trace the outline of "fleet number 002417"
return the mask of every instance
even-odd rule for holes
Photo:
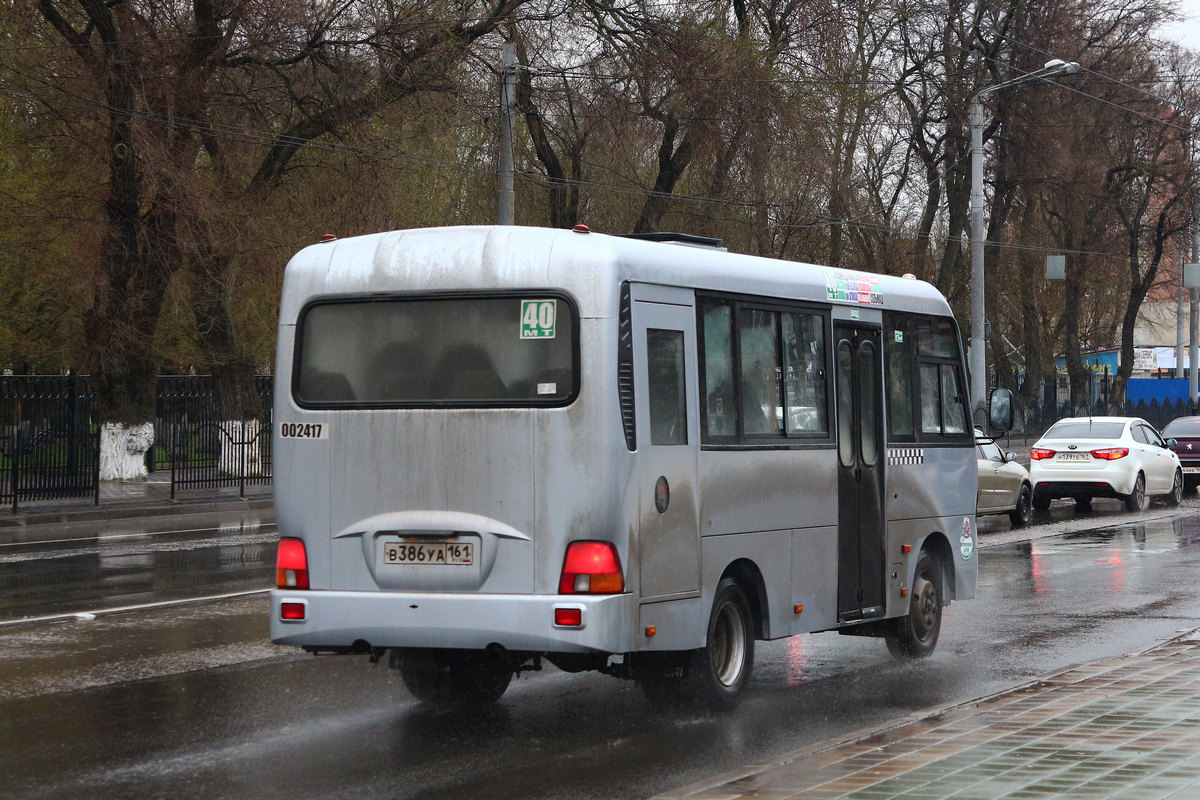
[[[316,423],[289,423],[285,422],[280,424],[280,437],[287,439],[322,439],[327,438],[326,427],[324,424]]]

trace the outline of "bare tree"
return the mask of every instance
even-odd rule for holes
[[[245,420],[256,400],[247,389],[251,369],[231,310],[245,254],[255,243],[239,240],[237,218],[262,207],[309,145],[365,123],[412,94],[446,89],[465,51],[508,19],[526,0],[483,0],[445,7],[376,5],[366,1],[295,12],[243,0],[194,0],[188,7],[136,2],[38,0],[42,18],[66,41],[87,71],[91,87],[80,87],[107,119],[108,198],[101,261],[102,280],[83,324],[107,435],[102,457],[104,477],[135,477],[144,472],[140,458],[150,442],[157,360],[153,340],[171,278],[185,268],[194,272],[201,348],[218,379],[227,419]]]

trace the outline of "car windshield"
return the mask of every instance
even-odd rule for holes
[[[1125,424],[1124,422],[1080,420],[1058,422],[1044,435],[1043,439],[1088,439],[1092,438],[1105,439],[1115,439],[1120,437]]]
[[[1162,431],[1162,436],[1175,437],[1195,437],[1200,436],[1200,417],[1189,417],[1174,420],[1167,424]]]

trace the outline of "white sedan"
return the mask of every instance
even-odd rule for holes
[[[1139,418],[1117,417],[1080,417],[1061,420],[1053,425],[1031,449],[1030,474],[1034,489],[1033,507],[1044,511],[1055,498],[1073,497],[1080,508],[1089,508],[1093,496],[1123,499],[1128,510],[1139,511],[1145,509],[1148,496],[1161,496],[1170,504],[1178,504],[1182,500],[1183,480],[1179,459],[1171,449],[1174,439],[1164,440],[1150,424]]]

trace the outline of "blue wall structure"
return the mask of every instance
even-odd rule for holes
[[[1164,379],[1152,378],[1131,378],[1128,382],[1126,389],[1126,398],[1131,403],[1146,402],[1144,403],[1156,402],[1160,403],[1184,401],[1188,400],[1188,391],[1189,383],[1188,379],[1168,378]]]

